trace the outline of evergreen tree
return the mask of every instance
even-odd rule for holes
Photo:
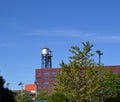
[[[93,45],[88,42],[85,43],[82,43],[83,47],[82,49],[76,46],[72,46],[70,50],[69,50],[73,55],[68,58],[70,59],[68,64],[64,63],[64,61],[61,62],[61,70],[57,75],[57,77],[55,87],[55,91],[61,92],[68,98],[70,102],[103,102],[111,97],[117,96],[116,95],[116,86],[118,81],[119,81],[115,74],[111,71],[106,71],[103,66],[98,66],[91,57],[95,55],[92,53],[91,52]]]

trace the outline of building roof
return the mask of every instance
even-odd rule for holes
[[[25,91],[30,91],[28,92],[35,93],[36,91],[36,85],[34,84],[26,84],[25,87]]]

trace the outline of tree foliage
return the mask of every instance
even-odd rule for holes
[[[16,102],[16,100],[14,98],[12,91],[7,88],[4,87],[5,81],[1,75],[0,77],[0,102]]]
[[[39,92],[37,93],[37,97],[34,99],[39,100],[46,100],[48,96],[48,93],[44,91]]]
[[[73,55],[68,58],[70,59],[68,64],[64,63],[64,61],[61,62],[61,69],[60,73],[57,74],[57,78],[55,86],[55,91],[61,92],[65,94],[65,95],[69,100],[71,102],[103,102],[111,97],[116,97],[116,86],[119,78],[117,78],[115,74],[111,71],[106,71],[103,66],[97,66],[97,65],[92,58],[95,55],[91,52],[93,45],[88,42],[84,43],[84,42],[82,43],[83,47],[82,49],[76,46],[72,46],[70,50],[69,50]]]
[[[16,97],[17,102],[32,102],[32,98],[29,96],[30,94],[24,91],[22,93],[24,94],[21,94],[21,92],[18,93]]]
[[[66,97],[63,93],[57,92],[52,93],[54,94],[49,95],[48,100],[47,98],[47,102],[68,102]]]
[[[106,92],[108,94],[109,93],[109,97],[108,97],[105,99],[105,102],[120,102],[120,74],[119,73],[112,75],[111,77],[109,76],[108,80],[107,81],[105,80],[104,86],[107,89],[107,92]],[[111,71],[111,73],[114,73]],[[108,73],[109,74],[109,73]],[[108,86],[108,87],[107,87]],[[108,92],[108,93],[107,92]]]

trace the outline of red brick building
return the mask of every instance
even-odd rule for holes
[[[54,89],[53,85],[55,81],[57,72],[59,72],[60,69],[58,68],[47,68],[43,69],[36,69],[36,82],[35,83],[37,87],[37,91],[43,91],[52,92],[53,88]]]
[[[36,69],[36,77],[35,75],[36,79],[35,77],[36,82],[35,83],[37,87],[36,86],[37,89],[35,90],[39,91],[43,91],[52,92],[54,88],[53,85],[55,81],[56,77],[55,77],[57,73],[58,71],[59,73],[60,68],[47,68],[43,69]],[[105,66],[106,71],[107,70],[111,70],[109,69],[113,70],[114,73],[120,73],[120,66]]]
[[[115,73],[120,73],[120,66],[105,66],[106,71],[107,70],[111,70]]]

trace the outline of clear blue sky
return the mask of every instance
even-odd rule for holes
[[[119,48],[120,42],[120,0],[0,0],[0,74],[5,78],[7,82],[11,83],[10,86],[11,89],[20,89],[18,83],[22,81],[25,84],[34,83],[35,79],[35,69],[40,68],[41,62],[41,55],[40,57],[41,48],[45,47],[49,47],[53,52],[53,67],[56,68],[60,67],[59,64],[61,60],[68,61],[68,56],[70,55],[69,50],[72,45],[76,45],[81,47],[81,42],[90,41],[94,46],[92,51],[94,54],[96,50],[99,49],[104,53],[101,60],[104,65],[120,65],[120,46]],[[95,54],[95,61],[98,62],[98,56],[99,55]]]

